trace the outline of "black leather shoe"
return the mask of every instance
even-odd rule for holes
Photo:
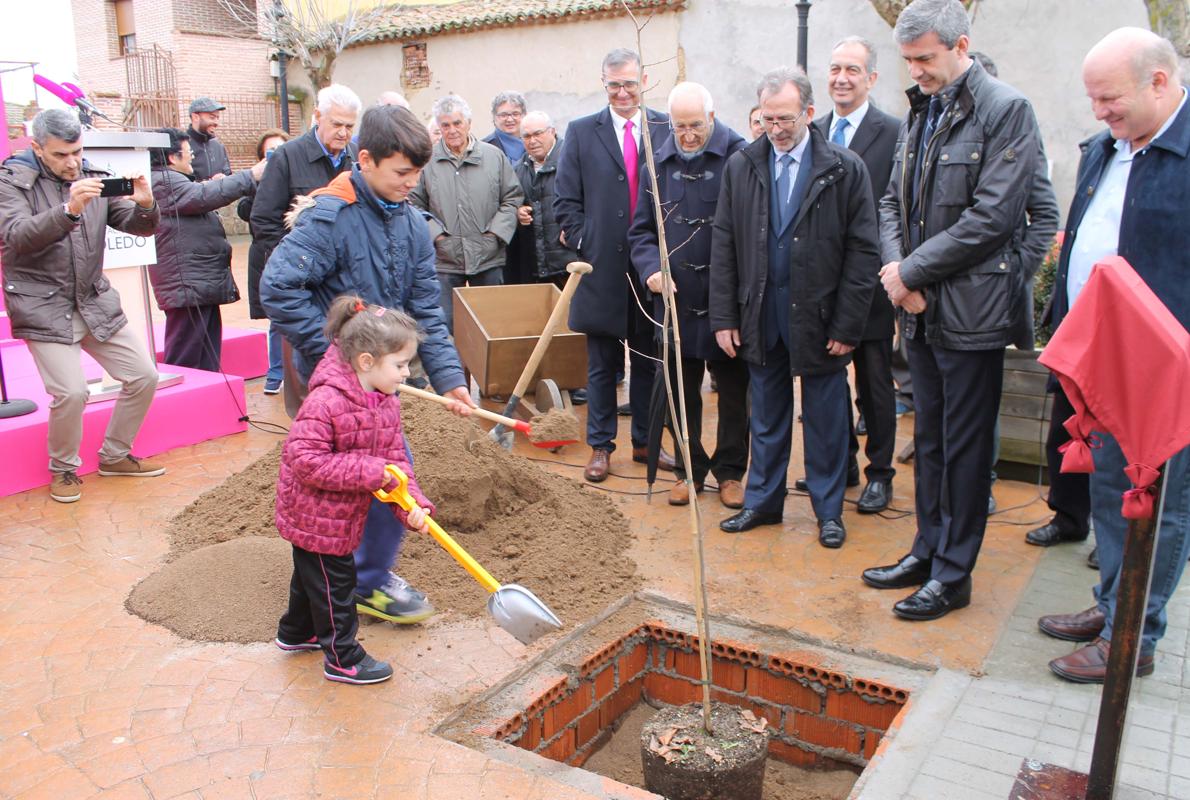
[[[1087,564],[1089,568],[1099,570],[1099,564],[1097,554],[1097,546],[1089,554],[1087,558]]]
[[[858,462],[853,460],[848,469],[846,481],[846,486],[850,488],[858,486],[860,482],[860,474]],[[808,492],[808,485],[805,478],[800,478],[795,480],[794,485],[795,490],[804,492]]]
[[[582,405],[587,403],[587,392],[586,388],[578,388],[580,389],[575,389],[570,392],[571,401],[573,405]]]
[[[617,406],[617,415],[624,417],[630,417],[632,413],[631,407],[629,403],[625,403]]]
[[[855,426],[855,432],[857,436],[867,436],[867,429],[865,420],[863,415],[861,414],[858,419]]]
[[[910,554],[905,556],[895,564],[870,568],[865,570],[862,574],[862,580],[870,586],[880,589],[890,589],[905,588],[911,586],[919,586],[929,580],[931,569],[931,562],[927,560],[921,560]]]
[[[1080,542],[1085,540],[1089,534],[1089,531],[1078,531],[1062,524],[1056,518],[1046,524],[1027,532],[1025,539],[1026,543],[1037,546],[1047,547],[1066,542]]]
[[[872,481],[866,485],[857,503],[857,512],[864,514],[872,514],[877,513],[887,508],[890,502],[892,493],[891,482]]]
[[[919,621],[938,619],[952,611],[970,605],[972,584],[971,577],[967,576],[956,585],[947,585],[935,580],[931,580],[909,596],[895,604],[893,610],[896,615],[905,619]]]
[[[782,514],[778,512],[774,513],[761,512],[754,509],[745,508],[738,513],[720,522],[719,528],[724,531],[730,533],[741,533],[761,525],[773,525],[782,523]]]
[[[833,549],[840,548],[844,543],[846,536],[846,531],[840,519],[818,520],[819,532],[819,542],[824,547]]]

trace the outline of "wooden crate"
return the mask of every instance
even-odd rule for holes
[[[1045,392],[1049,373],[1048,369],[1036,361],[1038,353],[1021,351],[1010,348],[1005,353],[1003,388],[1000,409],[1000,461],[1046,466],[1045,443],[1048,433],[1053,397]]]
[[[464,364],[474,377],[484,395],[510,395],[562,292],[552,284],[518,285],[462,287],[455,289],[453,295],[455,344]],[[574,389],[587,385],[587,356],[585,335],[570,331],[564,321],[555,334],[537,372],[530,380],[528,391],[532,391],[539,379],[552,379],[560,389]]]

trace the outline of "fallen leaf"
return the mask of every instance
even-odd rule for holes
[[[708,746],[705,750],[706,755],[712,759],[716,764],[723,763],[723,756]]]
[[[658,738],[661,745],[669,745],[679,729],[675,727],[671,727],[663,732]]]
[[[755,723],[758,719],[756,715],[750,710],[744,710],[740,713],[747,721]]]

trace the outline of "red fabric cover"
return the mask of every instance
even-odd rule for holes
[[[1128,519],[1150,518],[1153,513],[1153,485],[1161,465],[1190,442],[1190,335],[1124,259],[1115,255],[1097,263],[1076,302],[1038,359],[1056,374],[1076,413],[1064,426],[1080,442],[1065,449],[1063,471],[1093,471],[1088,447],[1094,446],[1090,430],[1105,430],[1116,438],[1129,464],[1125,471],[1135,487],[1125,494],[1121,512]]]
[[[435,510],[416,483],[405,447],[398,397],[364,390],[355,373],[333,344],[314,370],[309,385],[311,390],[300,408],[284,445],[277,488],[275,521],[281,537],[307,551],[331,555],[347,555],[358,547],[374,489],[381,488],[388,479],[384,469],[387,463],[396,464],[409,478],[409,491],[422,507]],[[393,512],[403,524],[406,520],[406,512],[393,504]]]

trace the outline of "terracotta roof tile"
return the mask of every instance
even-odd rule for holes
[[[464,0],[455,3],[427,5],[393,4],[377,25],[376,31],[360,40],[359,44],[424,37],[449,33],[460,33],[492,28],[571,21],[577,18],[620,16],[626,13],[618,0]],[[634,13],[661,13],[685,8],[686,0],[627,0]]]

